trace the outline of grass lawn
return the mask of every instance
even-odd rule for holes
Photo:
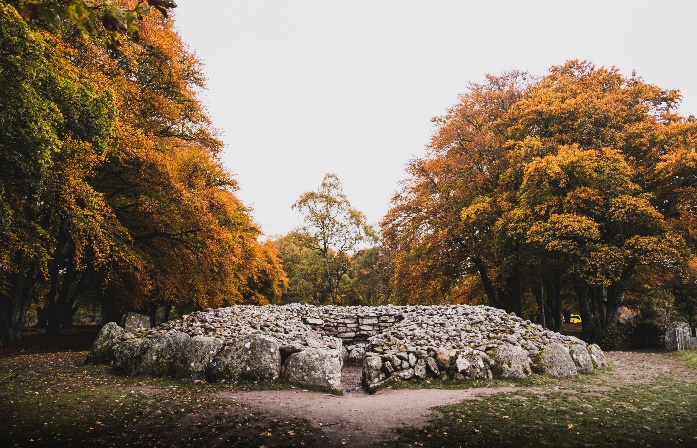
[[[274,446],[303,446],[306,439],[311,439],[315,430],[302,421],[293,420],[275,421],[264,418],[234,400],[219,398],[215,392],[235,390],[230,386],[202,383],[186,384],[169,379],[115,376],[106,365],[84,365],[86,351],[44,351],[42,347],[38,353],[5,353],[0,359],[0,447],[48,446],[53,447],[124,446],[214,446],[257,447],[266,445],[273,436]]]
[[[413,446],[436,447],[682,447],[697,447],[697,384],[683,381],[682,375],[664,374],[646,384],[623,384],[610,372],[582,376],[574,380],[541,380],[539,385],[511,393],[501,393],[479,400],[440,407],[438,416],[425,428],[400,430],[404,440]],[[688,352],[664,354],[666,358],[676,358],[697,370],[697,350]]]
[[[55,446],[59,447],[106,446],[224,446],[247,447],[324,446],[320,436],[322,430],[301,419],[269,417],[236,401],[229,392],[239,390],[229,385],[200,383],[186,384],[169,379],[142,377],[125,377],[114,375],[107,366],[85,365],[84,345],[71,352],[70,343],[52,348],[38,344],[34,350],[0,350],[0,447]],[[626,447],[643,446],[666,447],[697,447],[697,351],[680,353],[632,355],[651,359],[636,368],[641,375],[634,376],[634,358],[615,368],[570,379],[551,379],[538,376],[515,382],[503,380],[462,383],[404,383],[393,387],[422,388],[497,388],[514,386],[515,390],[440,408],[427,427],[399,429],[399,441],[387,442],[388,446],[462,447],[467,446],[496,447]],[[653,376],[642,371],[647,368]]]

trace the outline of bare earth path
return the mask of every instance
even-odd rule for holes
[[[433,407],[473,399],[477,396],[507,391],[515,391],[515,388],[492,389],[448,390],[427,389],[429,390],[386,389],[373,395],[361,394],[350,394],[339,396],[316,392],[291,390],[273,391],[254,391],[229,393],[230,397],[249,406],[253,409],[278,418],[303,418],[322,431],[317,440],[318,446],[335,447],[339,446],[356,447],[370,447],[395,437],[394,429],[402,427],[420,427],[426,424]]]
[[[371,396],[358,392],[354,384],[356,372],[349,371],[347,394],[339,396],[318,392],[298,390],[264,391],[242,391],[225,393],[225,397],[244,404],[272,418],[285,419],[298,418],[307,420],[320,431],[314,444],[325,447],[369,447],[378,446],[395,438],[395,429],[403,427],[421,427],[426,425],[434,407],[472,399],[501,392],[511,392],[521,389],[516,387],[504,388],[484,388],[461,390],[436,390],[384,389]],[[697,382],[697,375],[679,361],[659,353],[635,352],[607,352],[607,357],[613,368],[611,375],[617,377],[618,383],[631,384],[644,384],[665,373],[677,374],[687,382]]]

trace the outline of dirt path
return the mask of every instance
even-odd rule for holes
[[[348,394],[343,396],[307,391],[290,390],[274,391],[253,391],[229,393],[229,398],[249,406],[253,409],[277,418],[303,418],[321,430],[318,440],[318,446],[335,447],[341,446],[354,447],[373,447],[394,438],[396,429],[402,427],[420,427],[426,425],[433,407],[474,399],[479,396],[501,392],[515,391],[515,388],[455,390],[429,390],[388,389],[382,390],[373,395],[361,394]]]
[[[300,390],[260,391],[242,391],[226,394],[227,398],[244,404],[273,418],[304,418],[320,431],[315,445],[325,447],[374,447],[396,438],[396,429],[404,427],[421,427],[426,425],[434,407],[474,399],[501,392],[514,392],[522,388],[484,388],[461,390],[438,390],[384,389],[373,395],[361,393],[356,385],[356,370],[347,372],[345,390],[349,393],[339,396],[324,393]],[[618,377],[618,383],[631,384],[646,384],[659,376],[670,372],[678,375],[688,382],[697,382],[697,374],[679,361],[659,353],[633,352],[607,352],[607,357],[613,368],[610,375]]]
[[[684,382],[693,383],[697,382],[697,372],[678,360],[670,357],[666,353],[646,352],[627,352],[618,351],[614,352],[606,352],[606,356],[613,369],[611,374],[620,378],[620,380],[626,384],[649,384],[658,377],[662,375],[671,374],[683,379]]]

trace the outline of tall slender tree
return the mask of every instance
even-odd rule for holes
[[[343,192],[343,188],[337,176],[333,174],[326,174],[318,190],[304,193],[292,206],[302,214],[305,224],[298,232],[305,237],[301,240],[304,246],[317,252],[322,257],[325,288],[322,294],[322,300],[331,303],[336,303],[340,301],[339,291],[341,279],[349,271],[350,255],[363,243],[368,243],[377,241],[377,235],[361,212],[353,208]]]

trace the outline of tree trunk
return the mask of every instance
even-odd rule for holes
[[[498,299],[495,289],[488,275],[488,271],[486,267],[481,259],[477,257],[472,257],[472,261],[479,274],[486,294],[489,302],[489,306],[497,308],[502,308],[501,304]]]
[[[105,325],[106,323],[113,322],[119,323],[121,317],[121,313],[119,311],[116,306],[116,302],[113,291],[109,288],[103,292],[101,298],[101,325]]]
[[[546,280],[547,301],[546,302],[547,307],[546,312],[548,313],[546,318],[547,322],[547,328],[559,333],[562,329],[562,324],[561,317],[562,313],[561,304],[561,282],[557,279]]]
[[[544,299],[544,282],[540,282],[539,288],[532,288],[533,295],[535,296],[538,307],[539,324],[544,328],[546,328],[546,317]]]
[[[596,298],[594,296],[593,290],[587,285],[576,285],[575,289],[579,303],[579,311],[582,322],[582,328],[581,339],[589,343],[592,343],[596,341],[599,335],[600,328],[598,326],[597,315],[594,309]]]
[[[165,303],[164,306],[163,318],[163,322],[168,322],[170,318],[171,308],[171,304],[167,303]]]
[[[10,285],[8,289],[8,294],[0,296],[0,345],[15,345],[21,343],[21,333],[25,316],[30,304],[35,289],[39,282],[33,269],[26,269],[18,273],[8,275],[10,281]]]
[[[78,281],[73,291],[65,304],[63,309],[62,328],[74,328],[73,319],[79,309],[79,305],[77,305],[77,300],[79,296],[85,289],[86,278],[88,277],[88,272],[83,272],[81,273],[76,273],[79,277]]]
[[[612,326],[618,323],[621,309],[623,305],[626,289],[625,285],[633,279],[634,275],[633,269],[632,269],[624,275],[621,281],[608,287],[607,296],[607,312],[605,320],[605,326],[607,327]]]
[[[67,312],[70,316],[70,320],[72,320],[70,298],[70,291],[78,273],[77,273],[73,257],[74,253],[70,252],[65,272],[62,275],[57,272],[53,275],[60,276],[60,287],[54,300],[50,302],[47,308],[48,314],[48,321],[47,334],[52,335],[59,335]]]

